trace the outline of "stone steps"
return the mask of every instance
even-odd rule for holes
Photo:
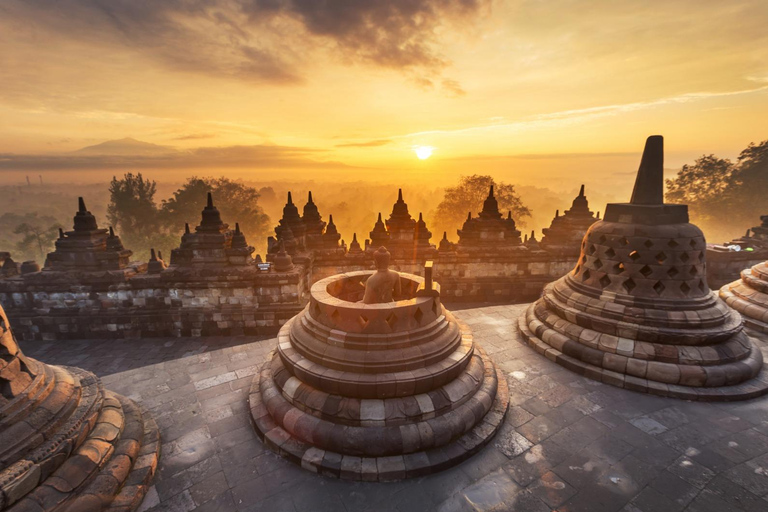
[[[18,472],[13,482],[3,488],[5,501],[0,501],[0,509],[16,512],[99,512],[105,510],[120,512],[130,512],[138,508],[155,473],[160,452],[159,431],[155,422],[143,414],[138,405],[128,398],[103,390],[100,380],[89,372],[77,369],[51,367],[56,375],[66,373],[80,390],[80,400],[70,417],[60,427],[53,436],[4,473]]]

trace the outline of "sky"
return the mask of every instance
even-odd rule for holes
[[[231,174],[254,179],[318,179],[383,182],[446,183],[463,174],[486,173],[514,184],[569,188],[580,181],[629,191],[646,135],[664,134],[669,173],[706,152],[734,159],[747,144],[768,139],[768,3],[763,0],[591,0],[391,0],[387,2],[368,0],[5,0],[0,3],[0,184],[16,181],[24,174],[57,171],[60,180],[85,181],[122,169],[143,170],[160,179],[187,174]]]

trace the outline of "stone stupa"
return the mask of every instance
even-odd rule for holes
[[[24,355],[15,340],[4,312],[0,307],[0,510],[29,511],[96,512],[100,511],[129,512],[138,509],[154,476],[160,451],[159,434],[155,422],[130,399],[104,389],[99,379],[90,372],[77,368],[48,365]]]
[[[378,271],[349,272],[320,280],[312,286],[309,306],[280,329],[277,350],[253,381],[249,397],[252,421],[259,436],[270,449],[311,471],[345,479],[369,481],[395,480],[429,474],[460,463],[487,444],[502,424],[509,398],[503,371],[498,371],[483,350],[474,343],[471,331],[440,304],[439,286],[431,281],[431,262],[425,268],[425,278],[388,270],[389,252],[382,247],[374,253]]]
[[[761,351],[744,332],[741,316],[727,306],[707,285],[705,269],[705,239],[700,229],[689,223],[687,206],[663,203],[663,137],[648,137],[630,203],[608,205],[604,219],[593,224],[582,241],[580,258],[572,272],[545,288],[542,298],[530,306],[519,322],[523,337],[536,351],[566,368],[593,379],[627,389],[693,400],[725,401],[751,398],[768,392],[768,375]]]
[[[742,316],[747,326],[760,332],[768,333],[768,260],[741,272],[741,278],[720,288],[720,297],[731,307],[737,310]]]

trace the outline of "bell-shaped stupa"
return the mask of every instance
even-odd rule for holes
[[[705,269],[706,244],[701,229],[689,223],[687,206],[663,203],[663,137],[653,136],[648,138],[630,203],[608,205],[603,220],[593,223],[582,241],[580,258],[574,270],[546,288],[541,299],[531,305],[520,319],[520,328],[524,338],[538,352],[572,371],[615,386],[661,395],[696,400],[733,400],[751,398],[768,392],[768,376],[761,351],[744,332],[741,317],[727,306],[707,285]]]
[[[279,333],[277,350],[253,381],[249,397],[252,420],[258,434],[270,449],[314,472],[347,479],[370,481],[394,480],[434,473],[463,461],[488,443],[502,424],[509,398],[503,371],[498,371],[483,349],[474,343],[471,331],[440,304],[439,286],[431,280],[431,261],[425,268],[425,278],[388,270],[390,253],[381,246],[374,253],[377,271],[350,272],[319,280],[312,286],[310,302],[306,309],[286,323]]]
[[[133,511],[139,507],[153,479],[160,451],[158,428],[154,421],[132,400],[104,389],[99,378],[87,371],[77,368],[48,365],[24,355],[15,340],[4,312],[0,306],[0,510],[27,511]],[[92,222],[87,230],[96,231]]]

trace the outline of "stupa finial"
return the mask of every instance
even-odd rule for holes
[[[78,200],[79,205],[78,212],[81,213],[85,213],[88,211],[87,210],[83,197],[79,197]]]
[[[583,183],[580,188],[579,197],[584,197],[585,195],[585,186]]]
[[[642,205],[662,205],[664,200],[663,194],[664,190],[663,165],[663,137],[659,135],[648,136],[635,183],[631,200],[631,204]]]
[[[213,208],[214,206],[211,192],[208,192],[207,197],[207,208]]]

